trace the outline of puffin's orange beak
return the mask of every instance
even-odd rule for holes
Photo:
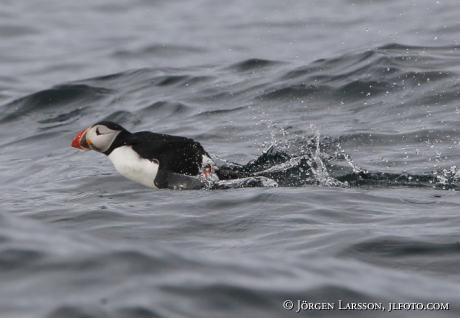
[[[88,128],[81,131],[76,135],[72,141],[72,147],[74,147],[83,150],[91,150],[88,143],[86,139],[86,134],[89,129],[90,128]]]

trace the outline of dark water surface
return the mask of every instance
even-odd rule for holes
[[[458,1],[226,1],[119,1],[46,1],[23,3],[4,0],[0,9],[0,126],[1,163],[0,260],[0,317],[458,317],[460,313],[460,278],[459,151],[460,29]],[[187,191],[151,190],[121,177],[106,157],[95,152],[81,152],[69,147],[75,133],[100,120],[113,120],[132,131],[147,130],[190,137],[200,142],[219,164],[237,170],[262,170],[274,183],[237,183],[233,189]],[[389,303],[448,303],[449,310],[397,310],[388,313]],[[335,304],[334,310],[307,310],[296,313],[298,301]],[[384,310],[338,310],[347,303],[381,303]],[[293,300],[294,307],[290,312],[282,308],[285,300]]]

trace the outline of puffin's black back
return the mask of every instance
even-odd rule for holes
[[[148,132],[139,132],[131,134],[124,129],[117,137],[107,155],[116,148],[125,145],[131,146],[133,150],[139,154],[143,158],[150,160],[159,160],[159,170],[166,170],[177,173],[195,176],[199,173],[202,161],[202,155],[209,156],[200,144],[188,138]]]

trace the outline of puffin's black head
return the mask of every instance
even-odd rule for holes
[[[129,134],[129,132],[119,125],[113,122],[107,121],[101,121],[88,128],[81,131],[75,136],[72,142],[72,147],[84,150],[93,150],[104,153],[108,154],[107,152],[111,147],[118,135],[121,133],[125,134],[125,133]]]

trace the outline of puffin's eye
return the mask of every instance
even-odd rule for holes
[[[98,135],[98,136],[102,134],[99,132],[99,127],[97,127],[96,130],[96,135]]]

